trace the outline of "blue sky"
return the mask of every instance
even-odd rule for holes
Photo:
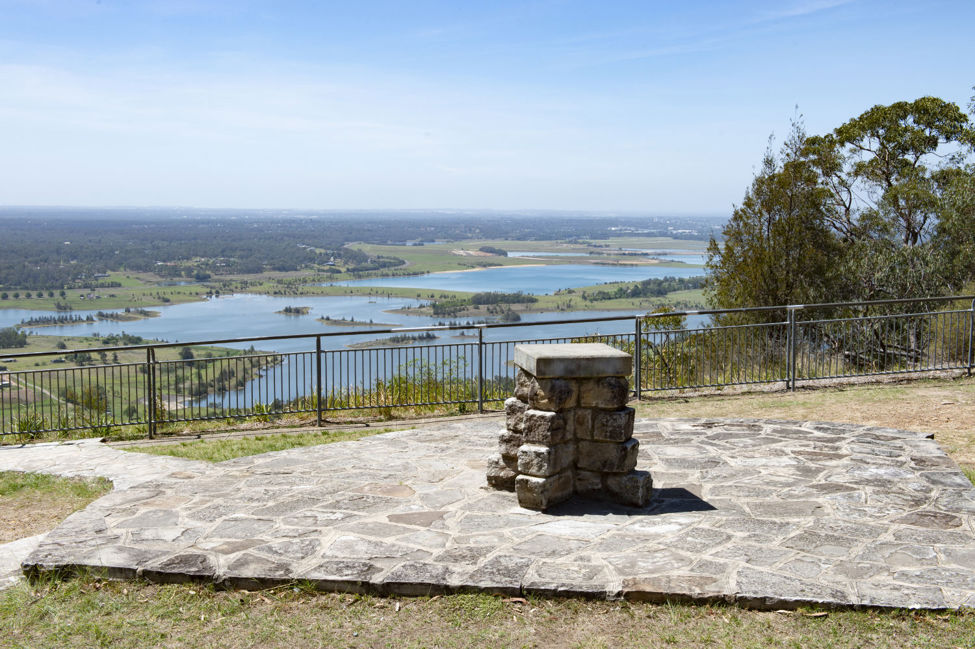
[[[566,1],[502,2],[322,2],[182,0],[0,0],[0,205],[125,205],[344,209],[407,208],[567,209],[675,214],[726,214],[743,195],[772,132],[784,136],[798,104],[810,133],[825,132],[874,105],[933,94],[967,106],[975,80],[975,1],[792,0],[744,2]]]

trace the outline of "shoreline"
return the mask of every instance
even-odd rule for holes
[[[393,328],[401,326],[400,324],[390,323],[382,323],[340,319],[337,318],[327,319],[320,317],[315,320],[325,326],[346,327],[381,328]],[[391,314],[394,311],[383,311]]]
[[[50,322],[21,322],[10,326],[16,329],[30,329],[50,327],[71,326],[86,324],[93,325],[99,322],[131,322],[153,318],[161,317],[162,313],[158,311],[151,311],[147,314],[123,313],[111,314],[119,317],[109,317],[94,315],[95,320],[90,320],[83,318],[76,320],[70,320]]]

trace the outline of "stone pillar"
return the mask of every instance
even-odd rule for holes
[[[606,344],[517,345],[513,362],[518,368],[514,397],[505,401],[506,427],[499,440],[499,452],[489,459],[487,481],[495,488],[516,492],[521,507],[543,510],[578,493],[640,507],[647,505],[651,494],[652,481],[649,472],[635,470],[639,441],[632,439],[634,411],[625,405],[629,396],[629,377],[632,367],[631,356]]]

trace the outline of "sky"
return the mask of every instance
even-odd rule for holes
[[[305,209],[550,209],[678,215],[726,215],[742,198],[772,134],[783,140],[795,115],[802,114],[808,133],[825,133],[874,105],[934,95],[967,107],[975,84],[975,2],[935,0],[621,1],[448,1],[128,0],[0,0],[0,205],[167,206]]]

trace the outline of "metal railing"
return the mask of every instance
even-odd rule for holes
[[[774,383],[794,390],[800,382],[884,374],[973,369],[975,297],[956,297],[689,311],[523,323],[433,326],[254,337],[3,354],[0,364],[45,359],[43,368],[0,371],[0,436],[31,436],[48,432],[86,430],[97,434],[121,426],[141,426],[151,438],[167,423],[312,413],[320,426],[331,411],[373,410],[386,415],[392,408],[454,406],[483,412],[485,404],[499,402],[511,395],[514,382],[513,347],[523,343],[604,342],[634,355],[633,392],[638,399],[648,392]],[[617,333],[550,335],[558,326],[632,322],[632,330]],[[948,304],[967,301],[967,308],[856,315],[851,313],[914,304]],[[393,344],[332,348],[335,337],[395,335]],[[301,351],[269,352],[254,349],[253,343],[299,341],[307,343]],[[528,328],[548,335],[497,340],[484,337],[511,328]],[[410,336],[462,331],[461,343],[432,343]],[[692,327],[671,327],[674,318],[711,316],[719,321]],[[836,316],[802,319],[798,316],[826,311]],[[253,344],[247,351],[212,346]],[[721,324],[761,316],[766,321]]]

